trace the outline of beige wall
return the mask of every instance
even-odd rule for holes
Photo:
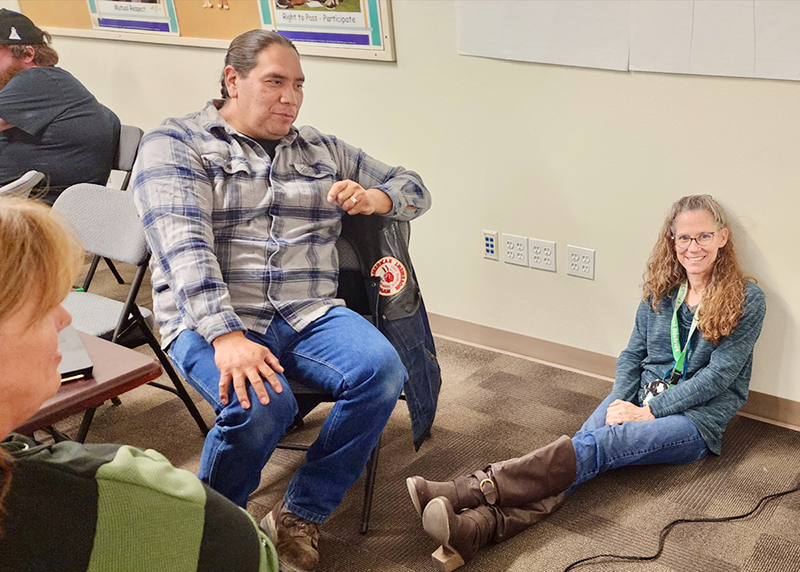
[[[747,270],[757,277],[768,298],[768,314],[757,350],[752,389],[800,402],[800,294],[800,238],[798,186],[800,149],[800,83],[607,71],[509,62],[459,56],[456,52],[454,3],[446,0],[393,0],[398,62],[393,64],[305,57],[306,102],[299,121],[338,135],[386,161],[419,170],[434,196],[434,209],[413,225],[413,254],[430,312],[613,356],[626,345],[637,303],[643,265],[670,202],[684,194],[707,192],[722,200],[736,216],[735,232]],[[149,128],[167,116],[196,110],[215,94],[223,53],[219,51],[58,37],[55,42],[63,63],[126,122]],[[558,274],[521,268],[482,259],[482,228],[557,241]],[[565,275],[566,243],[597,249],[596,281],[586,281]]]

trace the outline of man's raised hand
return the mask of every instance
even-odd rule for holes
[[[365,189],[360,185],[352,180],[346,179],[333,184],[328,194],[327,200],[338,205],[350,215],[361,214],[367,215],[376,214],[388,214],[393,207],[391,198],[384,192],[375,188]]]

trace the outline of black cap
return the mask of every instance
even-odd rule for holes
[[[9,44],[24,45],[41,44],[45,42],[42,30],[36,27],[30,19],[24,15],[7,9],[0,9],[0,45],[11,45]]]

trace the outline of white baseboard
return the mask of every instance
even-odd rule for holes
[[[432,330],[435,334],[457,341],[530,359],[558,367],[613,381],[615,371],[616,357],[601,354],[548,341],[436,314],[430,313],[428,315]],[[792,429],[800,430],[800,402],[790,400],[755,391],[750,391],[748,400],[739,413],[745,416]]]

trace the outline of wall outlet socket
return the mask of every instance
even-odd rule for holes
[[[529,262],[530,267],[547,271],[556,272],[556,242],[530,238],[528,240]]]
[[[528,265],[528,241],[527,237],[508,234],[503,234],[502,238],[504,245],[504,262],[527,267]]]
[[[567,274],[573,276],[594,280],[595,272],[595,250],[575,246],[571,245],[567,245]]]
[[[483,258],[497,261],[499,260],[498,235],[497,231],[484,230],[482,231],[484,240],[483,245]]]

